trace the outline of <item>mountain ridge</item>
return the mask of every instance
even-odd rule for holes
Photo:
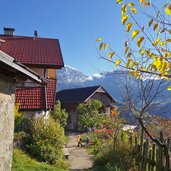
[[[128,74],[128,72],[126,71],[122,71],[118,70],[111,72],[98,73],[91,76],[86,75],[77,69],[70,66],[66,66],[60,70],[57,70],[57,90],[59,91],[63,89],[67,89],[85,87],[101,85],[110,93],[113,98],[120,102],[124,102],[124,96],[126,95],[125,82],[125,78]],[[161,110],[161,108],[166,108],[166,106],[169,111],[171,111],[171,99],[168,101],[163,101],[159,99],[161,101],[160,105],[156,107],[156,110]],[[146,81],[150,79],[155,79],[155,81],[159,81],[158,77],[154,78],[154,76],[150,76],[147,74],[145,74],[142,79],[144,80],[142,81]],[[131,79],[130,85],[134,87],[136,83],[136,79]],[[164,113],[164,112],[160,111],[160,115],[168,117],[170,112],[165,114]],[[166,91],[168,90],[164,91],[164,94],[170,96],[171,98],[171,91]]]

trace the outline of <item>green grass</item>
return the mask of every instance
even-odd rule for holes
[[[13,156],[13,162],[12,171],[65,171],[61,169],[59,169],[57,168],[49,165],[45,163],[37,162],[37,161],[32,159],[22,151],[18,149],[14,149]]]

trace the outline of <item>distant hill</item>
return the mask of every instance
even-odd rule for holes
[[[126,93],[125,86],[125,77],[127,76],[127,72],[125,71],[119,71],[107,72],[91,75],[93,76],[88,76],[84,74],[78,70],[70,66],[66,66],[60,70],[57,70],[57,90],[60,91],[58,90],[73,88],[90,86],[101,85],[113,96],[113,98],[122,103],[124,101],[124,97]],[[171,97],[171,91],[165,90],[162,95],[164,96],[158,97],[157,101],[161,103],[154,105],[154,110],[150,112],[154,113],[158,113],[159,115],[171,118],[171,98],[169,98],[165,101],[162,101],[162,97],[165,96]],[[136,81],[135,79],[131,79],[130,85],[134,87],[136,85]],[[150,78],[148,74],[142,77],[143,80],[146,81]],[[139,93],[135,90],[134,89],[135,93]],[[157,83],[158,79],[156,79]]]

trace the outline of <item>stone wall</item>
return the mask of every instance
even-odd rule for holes
[[[0,171],[9,171],[11,170],[12,162],[13,142],[14,121],[14,112],[15,92],[15,80],[9,77],[0,74]]]

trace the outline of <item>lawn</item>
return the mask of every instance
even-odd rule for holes
[[[22,151],[18,149],[14,149],[13,158],[13,164],[12,171],[65,171],[61,169],[59,169],[57,168],[49,165],[45,163],[37,162],[37,161],[32,159]]]

